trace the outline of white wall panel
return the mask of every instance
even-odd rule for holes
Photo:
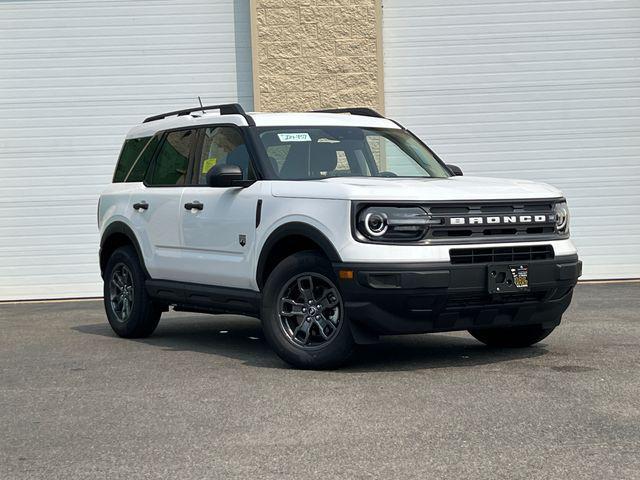
[[[206,103],[239,102],[247,109],[252,108],[250,33],[248,2],[241,0],[105,0],[82,1],[32,0],[14,1],[0,0],[0,300],[94,296],[102,295],[97,260],[98,240],[96,214],[98,195],[110,181],[125,132],[148,115],[196,105],[199,94]]]
[[[383,0],[383,35],[386,113],[402,122],[429,143],[447,162],[460,165],[467,174],[530,179],[551,183],[564,190],[573,213],[572,235],[585,264],[583,278],[621,278],[640,277],[640,59],[640,0],[559,0],[555,1],[481,0]]]

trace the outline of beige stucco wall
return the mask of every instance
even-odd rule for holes
[[[381,23],[380,0],[251,0],[254,91],[254,109],[261,111],[303,111],[322,108],[333,108],[354,106],[373,107],[382,113],[384,106],[382,82]]]

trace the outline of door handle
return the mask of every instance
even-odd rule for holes
[[[184,204],[185,209],[190,210],[194,209],[199,210],[203,210],[204,205],[200,202],[199,201],[195,201],[193,202],[189,202]]]
[[[134,203],[132,207],[136,210],[146,210],[149,208],[149,204],[145,201],[141,201],[143,202]]]

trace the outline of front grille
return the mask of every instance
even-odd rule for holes
[[[531,261],[553,259],[554,255],[553,249],[551,245],[533,245],[531,246],[501,247],[485,248],[463,248],[450,250],[450,258],[452,264],[469,264],[492,263],[526,262]]]
[[[529,239],[533,236],[550,236],[555,234],[554,201],[523,201],[521,202],[471,202],[467,204],[438,204],[425,207],[433,220],[440,220],[439,224],[432,224],[425,238],[437,241],[459,241],[472,240],[480,238],[487,240],[498,237],[513,237],[524,240]],[[492,224],[491,222],[471,223],[474,218],[486,218],[490,216],[502,219],[506,216],[517,219],[522,216],[533,217],[538,216],[546,220],[537,222],[527,222],[513,221],[506,223],[502,221]],[[464,223],[456,224],[452,223],[454,219],[463,219]]]

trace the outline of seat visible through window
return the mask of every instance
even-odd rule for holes
[[[206,173],[214,166],[220,164],[238,165],[243,172],[243,179],[251,179],[256,178],[250,165],[250,157],[242,136],[240,130],[234,127],[221,126],[206,128],[204,131],[202,151],[199,166],[199,184],[203,185],[206,184]]]

